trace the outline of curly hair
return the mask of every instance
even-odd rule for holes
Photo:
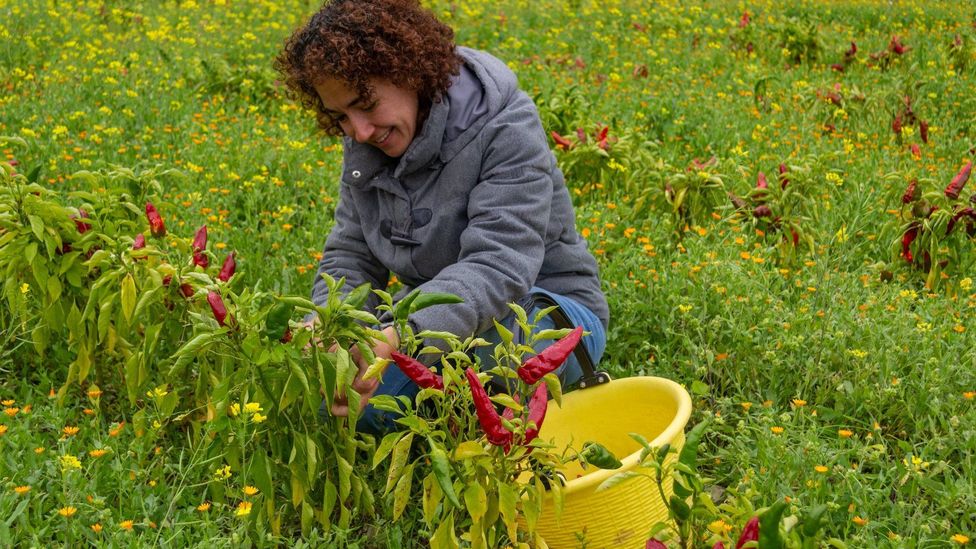
[[[319,126],[329,134],[340,136],[342,132],[336,119],[324,107],[314,85],[331,77],[346,82],[365,99],[371,99],[374,94],[368,80],[375,77],[389,79],[394,85],[417,92],[422,112],[444,95],[451,84],[451,76],[459,74],[461,60],[456,51],[453,30],[420,5],[419,0],[330,0],[286,41],[283,51],[276,57],[274,67],[282,76],[291,96],[316,115]]]

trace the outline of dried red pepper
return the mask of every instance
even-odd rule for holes
[[[754,217],[759,218],[768,217],[772,215],[771,209],[768,205],[762,204],[755,207],[753,211]]]
[[[444,389],[442,377],[432,372],[426,365],[411,357],[394,350],[391,356],[398,367],[403,373],[417,384],[420,388],[427,388]]]
[[[227,282],[234,274],[236,269],[235,252],[231,252],[226,258],[223,263],[217,278],[222,281]]]
[[[786,176],[788,169],[784,163],[780,163],[778,169],[779,173],[781,182],[781,189],[785,189],[788,185],[790,181]]]
[[[207,228],[205,224],[197,230],[192,244],[193,256],[193,262],[194,264],[203,268],[207,268],[209,264],[209,258],[203,253],[206,248],[207,242]]]
[[[572,332],[543,350],[520,366],[517,372],[519,377],[526,383],[530,385],[534,384],[547,374],[561,366],[573,351],[581,339],[583,331],[582,327],[576,327]]]
[[[918,179],[912,179],[909,185],[906,189],[901,199],[903,204],[908,204],[916,200],[916,192],[918,183]]]
[[[531,425],[526,429],[525,434],[524,444],[528,444],[538,436],[541,427],[546,415],[548,403],[548,391],[545,384],[539,384],[529,402],[528,407],[529,408],[528,421]]]
[[[754,516],[747,522],[736,544],[736,549],[741,549],[743,545],[751,541],[755,541],[758,542],[759,538],[759,516]]]
[[[228,313],[220,295],[214,291],[210,291],[207,296],[207,300],[214,316],[220,326],[225,326]]]
[[[145,238],[143,234],[139,233],[134,239],[132,247],[133,250],[137,250],[145,248]]]
[[[145,208],[146,213],[150,228],[150,232],[153,237],[160,238],[166,235],[166,229],[163,220],[153,204],[147,201]]]
[[[969,161],[957,174],[946,188],[944,192],[945,196],[951,199],[957,199],[968,180],[972,171],[973,166],[972,161]]]
[[[488,440],[492,445],[508,448],[512,440],[512,433],[503,426],[501,417],[495,409],[494,405],[488,396],[475,371],[469,367],[465,372],[474,402],[480,425],[485,432]]]
[[[910,146],[910,150],[912,154],[915,159],[920,159],[921,157],[921,151],[919,145],[916,143],[914,143]]]
[[[921,140],[926,144],[928,143],[928,132],[929,126],[927,122],[919,120],[919,131]]]

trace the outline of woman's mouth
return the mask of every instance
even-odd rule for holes
[[[383,146],[389,138],[392,133],[392,128],[387,130],[384,134],[374,141],[375,144],[379,146]]]

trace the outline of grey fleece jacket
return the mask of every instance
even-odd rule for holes
[[[390,158],[374,147],[345,138],[340,196],[333,228],[326,241],[319,270],[335,278],[346,277],[347,290],[368,282],[373,288],[385,288],[391,271],[406,287],[401,296],[411,289],[455,294],[465,301],[461,304],[432,306],[409,317],[416,330],[446,331],[462,337],[482,332],[510,313],[507,304],[521,299],[534,285],[571,298],[591,309],[607,327],[610,312],[600,286],[597,264],[576,229],[572,204],[562,175],[551,152],[534,102],[518,88],[517,77],[503,62],[484,52],[458,47],[465,64],[442,101],[434,103],[421,129],[400,159]],[[329,289],[317,275],[311,299],[318,304],[324,304]]]

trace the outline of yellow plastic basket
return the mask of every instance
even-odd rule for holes
[[[655,522],[668,520],[668,511],[652,478],[638,477],[600,492],[595,489],[616,472],[637,470],[641,446],[628,434],[637,432],[657,448],[669,442],[672,448],[680,449],[684,441],[684,430],[691,413],[691,400],[686,390],[673,381],[656,377],[634,377],[615,380],[564,395],[561,407],[551,405],[539,436],[555,443],[557,448],[571,447],[578,451],[586,441],[599,442],[621,459],[622,467],[616,470],[582,469],[574,463],[562,471],[566,478],[563,513],[557,518],[551,500],[547,498],[536,529],[551,549],[570,549],[584,545],[588,549],[645,547],[647,533]],[[670,476],[665,476],[665,498],[672,494]]]

